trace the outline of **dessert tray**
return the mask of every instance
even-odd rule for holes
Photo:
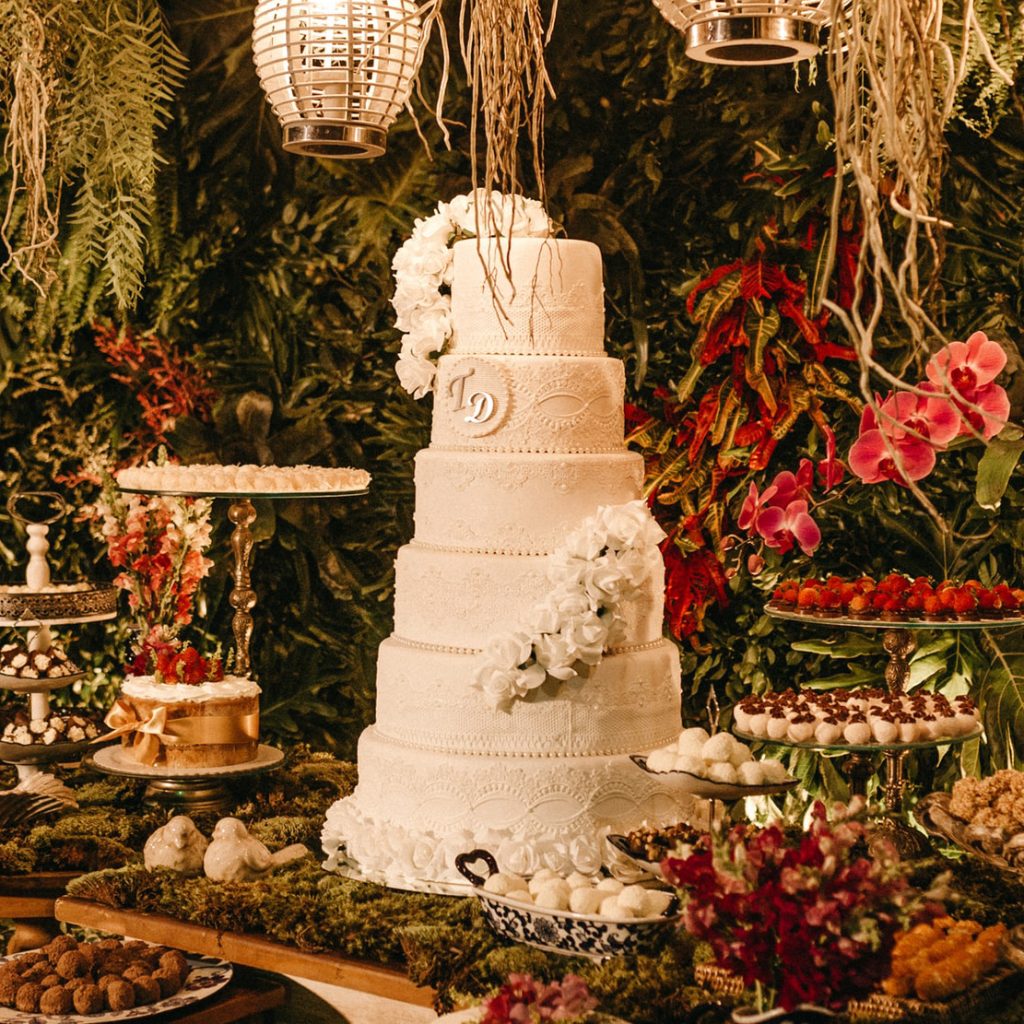
[[[0,626],[42,624],[57,625],[109,620],[116,616],[118,590],[112,585],[92,582],[84,583],[57,583],[35,591],[23,585],[13,586],[0,586]]]
[[[182,988],[173,995],[150,1004],[137,1006],[132,1009],[85,1014],[74,1013],[54,1015],[39,1013],[26,1013],[13,1008],[0,1007],[0,1024],[99,1024],[117,1021],[135,1021],[191,1006],[221,990],[230,982],[234,970],[230,963],[219,958],[186,954],[186,959],[191,970]],[[27,953],[21,953],[0,958],[0,966],[13,962]]]
[[[903,743],[898,742],[888,743],[851,744],[843,742],[826,744],[812,740],[800,742],[784,738],[780,739],[769,739],[752,735],[737,729],[733,731],[737,737],[752,742],[826,752],[866,753],[898,753],[961,744],[979,738],[983,733],[983,729],[980,725],[969,733],[928,740]]]
[[[675,897],[661,916],[615,920],[601,916],[548,909],[490,892],[483,888],[486,880],[470,866],[481,860],[488,869],[488,877],[498,871],[497,862],[487,850],[474,850],[456,857],[456,867],[473,884],[473,890],[491,927],[503,937],[560,955],[577,956],[598,960],[641,952],[649,948],[668,931],[675,927],[679,917],[678,904]]]
[[[941,617],[923,618],[872,616],[858,616],[845,613],[828,613],[817,609],[808,611],[782,605],[773,601],[765,606],[767,613],[777,619],[812,623],[822,625],[866,629],[897,630],[901,629],[918,630],[930,629],[934,630],[1002,628],[1012,628],[1024,625],[1024,617],[1018,613],[988,617],[979,614],[971,618]]]
[[[717,782],[687,771],[675,770],[660,772],[653,771],[648,767],[646,756],[634,754],[629,757],[636,765],[649,774],[665,780],[675,782],[683,792],[706,799],[728,801],[752,797],[784,793],[798,785],[799,779],[790,778],[778,783],[767,783],[760,785],[747,785]],[[733,733],[745,739],[751,739],[738,732]]]
[[[980,837],[971,831],[969,824],[949,811],[951,795],[944,792],[935,792],[922,797],[914,808],[914,817],[931,834],[951,843],[967,853],[1003,870],[1024,874],[1024,859],[1020,864],[1014,865],[1002,855],[985,848]]]
[[[654,829],[638,830],[628,835],[611,833],[606,836],[606,841],[616,854],[644,872],[656,878],[663,878],[661,867],[661,858],[673,855],[677,846],[682,845],[694,846],[708,834],[683,823],[670,828],[683,830],[679,835],[671,836],[663,829]],[[661,855],[657,860],[647,859],[652,855],[652,851]],[[633,841],[639,832],[645,833],[641,840]]]

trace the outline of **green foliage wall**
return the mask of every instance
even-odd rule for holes
[[[372,495],[345,503],[261,505],[256,647],[268,730],[353,754],[358,731],[371,719],[376,645],[390,631],[393,553],[412,533],[412,455],[427,442],[429,403],[414,403],[398,389],[392,368],[399,341],[389,304],[391,256],[416,217],[468,186],[465,85],[456,75],[446,108],[456,150],[445,152],[428,114],[422,120],[434,153],[427,155],[407,116],[392,130],[386,157],[370,163],[321,163],[285,154],[251,66],[250,12],[224,0],[177,0],[162,7],[172,38],[189,60],[189,73],[159,143],[166,160],[158,170],[145,291],[129,323],[156,335],[207,372],[220,400],[211,422],[180,419],[169,442],[180,455],[233,461],[269,458],[366,466],[375,475]],[[682,41],[646,0],[564,0],[548,58],[558,97],[549,105],[547,155],[550,207],[571,236],[594,240],[604,251],[610,351],[626,359],[634,404],[655,411],[657,386],[670,389],[684,377],[697,330],[685,311],[685,296],[710,269],[754,252],[757,243],[796,260],[807,224],[819,219],[829,192],[828,93],[821,68],[726,69],[694,64],[683,56]],[[100,449],[123,459],[140,435],[139,382],[118,383],[94,341],[93,320],[122,320],[86,260],[70,259],[64,296],[39,303],[15,280],[0,287],[0,477],[4,490],[76,478],[85,456]],[[956,219],[943,281],[945,325],[958,338],[980,325],[1001,338],[1020,338],[1024,200],[1024,133],[1016,91],[992,98],[978,95],[990,115],[985,137],[959,122],[952,131],[948,199]],[[822,523],[825,541],[815,563],[828,570],[993,571],[1021,579],[1020,495],[1013,484],[998,516],[983,516],[971,500],[971,453],[949,457],[928,485],[965,533],[993,532],[978,542],[938,547],[923,515],[892,485],[857,491]],[[730,579],[731,603],[710,610],[702,649],[686,651],[684,688],[691,717],[699,713],[709,685],[731,699],[747,690],[836,673],[820,650],[792,650],[799,636],[774,628],[759,611],[775,566],[758,582],[741,570]],[[57,530],[54,555],[65,575],[104,569],[83,525]],[[97,674],[86,692],[101,701],[116,670],[116,638],[93,627],[81,640]],[[218,570],[207,589],[206,632],[225,639],[229,633],[223,558],[227,532],[217,533]],[[777,450],[771,468],[787,468],[816,440],[805,423]],[[7,577],[19,568],[21,538],[10,521],[0,518],[0,556]],[[992,651],[971,648],[968,666],[943,661],[978,686]],[[889,325],[880,335],[896,366],[902,357],[899,326]],[[1024,723],[1024,706],[1012,682],[1003,687],[1011,720]],[[848,438],[855,416],[838,402],[830,416]],[[270,419],[251,415],[253,391],[271,400]],[[93,485],[80,481],[69,488],[78,502],[92,497]],[[869,677],[879,666],[869,655],[851,662]],[[439,71],[434,57],[424,71],[429,96]]]

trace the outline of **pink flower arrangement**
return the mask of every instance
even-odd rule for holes
[[[927,381],[916,385],[921,393],[897,392],[878,400],[878,414],[871,406],[865,409],[861,419],[859,434],[849,453],[850,468],[864,483],[877,483],[890,480],[903,485],[926,478],[935,467],[937,451],[943,451],[956,437],[981,435],[986,442],[1006,425],[1011,411],[1006,391],[994,381],[1007,362],[1005,350],[981,332],[976,332],[965,342],[953,342],[936,354],[926,366]]]
[[[210,543],[210,504],[209,500],[121,494],[111,482],[105,487],[102,497],[90,511],[99,524],[111,564],[120,570],[113,583],[128,593],[128,603],[141,635],[165,638],[192,621],[195,598],[201,582],[208,574],[213,564],[203,553]]]
[[[683,891],[685,928],[712,945],[717,965],[740,977],[747,987],[788,1010],[807,1002],[837,1008],[850,999],[869,993],[887,976],[895,933],[918,908],[893,851],[862,857],[856,849],[864,837],[864,826],[843,807],[836,808],[837,821],[830,825],[822,802],[814,803],[809,830],[793,838],[776,825],[760,830],[742,825],[714,836],[710,847],[698,848],[687,859],[668,857],[661,863],[665,877]]]
[[[593,997],[584,981],[576,975],[568,974],[562,980],[546,984],[537,982],[530,975],[512,973],[505,984],[484,1005],[485,1012],[479,1024],[540,1024],[544,1022],[567,1022],[580,1020],[597,1006],[597,1000]]]

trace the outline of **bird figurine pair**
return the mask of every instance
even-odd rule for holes
[[[293,844],[272,854],[260,840],[251,836],[243,822],[233,817],[222,818],[216,825],[210,842],[201,834],[189,816],[179,815],[172,818],[148,838],[144,848],[144,863],[147,870],[166,868],[188,876],[204,875],[214,881],[249,881],[257,879],[280,867],[306,856],[310,851],[302,844]]]

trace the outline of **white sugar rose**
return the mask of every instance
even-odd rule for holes
[[[610,542],[616,548],[634,546],[639,547],[657,545],[667,536],[653,518],[645,503],[638,500],[617,506],[605,506],[598,510],[598,518],[606,531]]]
[[[589,612],[569,622],[563,627],[562,634],[575,661],[579,661],[592,666],[600,663],[606,644],[608,629],[606,622],[593,612]]]
[[[500,230],[502,234],[523,237],[548,237],[551,233],[551,224],[550,219],[540,203],[535,200],[528,199],[520,195],[507,195],[502,197],[501,206]]]
[[[447,245],[452,235],[452,222],[449,214],[436,214],[428,218],[416,220],[412,234],[412,238],[421,243]]]
[[[413,351],[426,356],[426,352],[441,351],[451,334],[450,308],[447,304],[439,303],[433,306],[414,310],[409,319],[409,334]]]
[[[428,360],[415,357],[410,353],[401,355],[396,363],[396,373],[403,388],[411,394],[413,398],[418,399],[429,393],[432,389],[436,373],[436,367]]]
[[[532,644],[531,639],[526,633],[510,633],[492,639],[485,648],[485,657],[488,662],[502,669],[516,669],[528,662],[532,656]]]
[[[537,664],[543,668],[548,676],[564,681],[574,678],[578,675],[573,667],[575,658],[565,637],[556,632],[542,634],[535,639],[533,645]]]

